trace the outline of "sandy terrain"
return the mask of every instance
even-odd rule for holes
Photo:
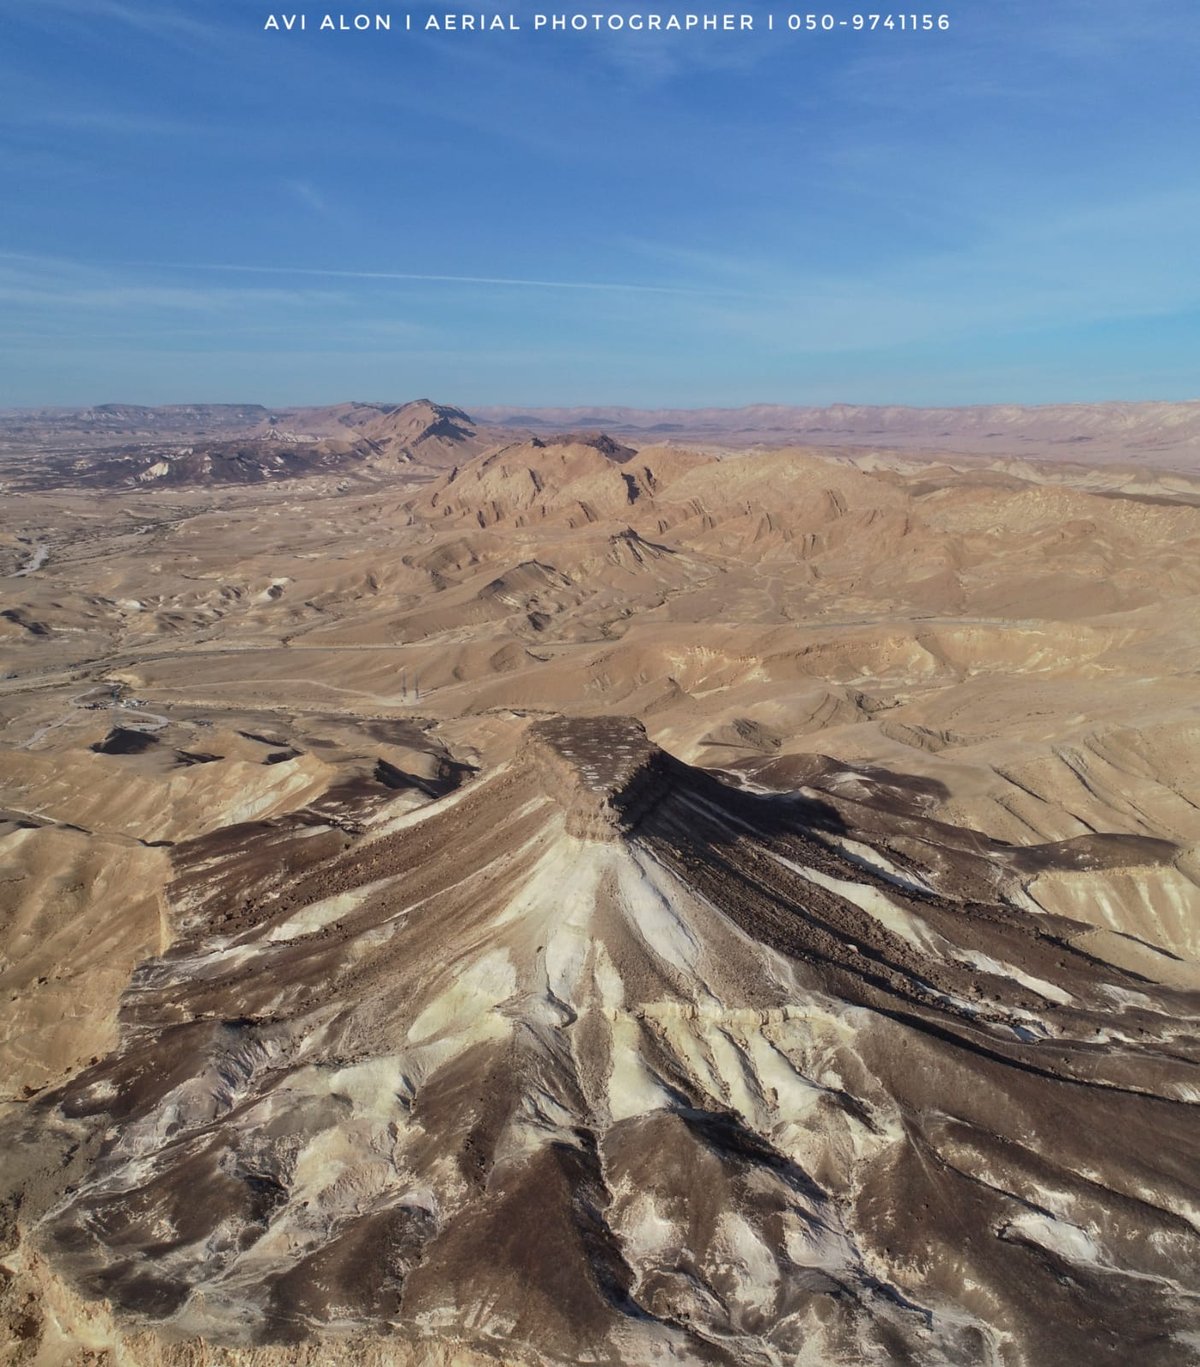
[[[1181,460],[1088,463],[795,447],[750,452],[490,431],[453,410],[393,412],[350,406],[296,425],[325,454],[267,476],[274,436],[213,472],[138,480],[143,455],[83,456],[89,479],[64,486],[78,418],[30,480],[9,459],[0,516],[0,1073],[4,1092],[2,1353],[28,1364],[541,1363],[960,1364],[1175,1367],[1200,1360],[1200,611],[1200,478]],[[258,411],[188,413],[203,442],[239,441]]]

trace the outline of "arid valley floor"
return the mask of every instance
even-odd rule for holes
[[[756,410],[724,415],[466,412],[424,403],[300,410],[110,408],[0,414],[0,1360],[40,1367],[458,1363],[744,1364],[748,1367],[1182,1367],[1200,1356],[1200,404],[1041,410]]]

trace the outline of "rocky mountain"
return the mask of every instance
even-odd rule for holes
[[[271,414],[267,421],[272,433],[282,438],[347,438],[368,443],[377,455],[393,454],[398,461],[415,460],[428,465],[445,464],[447,454],[462,456],[464,449],[469,454],[477,450],[478,426],[471,417],[460,409],[423,399],[401,404],[373,404],[351,403],[321,408],[284,410]]]
[[[42,415],[0,415],[0,443],[20,451],[20,459],[0,460],[0,478],[11,488],[48,488],[63,484],[101,488],[148,486],[193,487],[246,484],[317,476],[376,479],[413,465],[415,474],[444,468],[490,447],[503,434],[479,427],[463,411],[423,400],[400,405],[349,404],[326,408],[271,411],[255,406],[145,409],[113,405],[70,413]]]
[[[668,757],[632,719],[540,720],[506,768],[415,811],[377,809],[355,828],[302,815],[174,847],[174,947],[140,967],[124,1000],[117,1049],[33,1106],[16,1145],[16,1167],[46,1165],[48,1133],[62,1151],[37,1238],[75,1285],[145,1323],[227,1345],[282,1344],[316,1334],[380,1333],[417,1343],[434,1332],[507,1361],[945,1363],[1019,1361],[1176,1367],[1196,1324],[1185,1272],[1200,1256],[1200,1236],[1184,1214],[1199,1166],[1197,1000],[1093,954],[1077,921],[1029,913],[1019,894],[1022,873],[1169,862],[1169,844],[1112,836],[1017,850],[875,804],[745,791]]]

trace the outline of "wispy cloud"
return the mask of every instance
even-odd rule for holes
[[[1200,308],[1200,268],[1194,252],[1194,225],[1200,218],[1200,193],[1183,188],[1104,203],[1082,198],[1048,213],[1042,203],[1018,205],[955,242],[852,267],[810,266],[776,253],[717,251],[702,246],[626,238],[627,249],[659,261],[666,272],[684,271],[738,286],[727,298],[699,297],[686,322],[693,330],[756,350],[768,339],[778,354],[850,352],[1009,334],[1024,330],[1099,326],[1129,320],[1173,317]]]
[[[135,112],[122,112],[110,109],[65,108],[57,104],[38,104],[0,112],[0,121],[16,127],[36,127],[67,130],[73,135],[81,133],[96,133],[120,138],[146,136],[171,136],[196,133],[195,126],[185,120]]]
[[[348,312],[352,303],[345,292],[331,289],[218,286],[174,283],[64,259],[0,251],[0,303],[3,307],[5,333],[11,337],[75,337],[83,327],[113,335],[130,328],[157,336],[197,326],[217,337],[279,331],[281,316],[334,316]],[[404,320],[391,320],[398,327],[405,327]]]
[[[292,180],[285,182],[285,187],[298,201],[322,215],[329,215],[331,207],[323,195],[309,182],[305,180]]]
[[[350,280],[412,282],[478,285],[549,290],[590,291],[689,296],[734,293],[726,289],[715,289],[702,286],[681,286],[637,282],[539,279],[519,277],[462,275],[424,272],[370,271],[329,268],[206,263],[133,262],[119,264],[165,270],[285,276]]]
[[[107,24],[118,23],[145,33],[168,38],[210,41],[214,32],[211,22],[202,22],[178,11],[166,3],[147,5],[129,3],[125,0],[39,0],[33,12],[44,18],[58,13],[77,17],[85,21]]]
[[[283,188],[296,202],[308,210],[317,218],[346,232],[353,231],[358,225],[356,217],[340,199],[328,196],[308,179],[299,178],[283,181]]]

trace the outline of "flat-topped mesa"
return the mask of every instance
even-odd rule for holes
[[[642,724],[633,717],[558,717],[535,722],[526,733],[523,751],[525,759],[537,768],[547,792],[567,810],[567,832],[581,839],[614,840],[629,832],[664,793],[670,781],[670,757],[650,741]]]

